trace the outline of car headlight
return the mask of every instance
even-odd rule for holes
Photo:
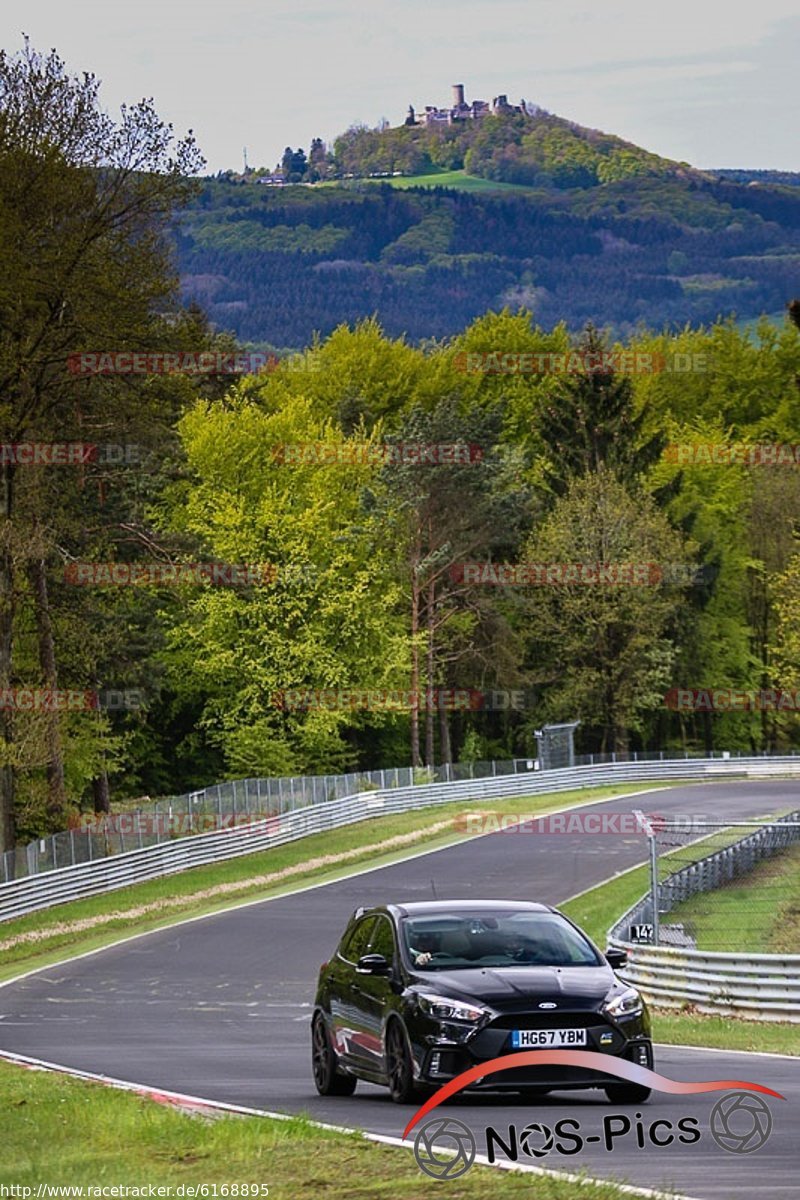
[[[418,1004],[424,1013],[437,1019],[461,1021],[475,1023],[492,1015],[489,1009],[438,995],[418,993],[417,998]]]
[[[626,988],[624,991],[614,994],[604,1002],[603,1011],[613,1017],[633,1016],[643,1009],[643,1001],[639,992],[633,988]]]

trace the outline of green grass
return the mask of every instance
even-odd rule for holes
[[[615,878],[590,890],[575,898],[559,905],[560,909],[579,925],[601,948],[605,946],[608,931],[624,912],[639,900],[649,889],[649,866],[644,865],[621,874]]]
[[[747,875],[709,893],[699,893],[670,912],[670,921],[683,922],[700,949],[740,951],[755,947],[766,953],[800,954],[800,845],[759,864]]]
[[[665,1044],[718,1048],[731,1051],[735,1050],[800,1056],[800,1038],[797,1024],[772,1022],[762,1023],[718,1015],[708,1015],[689,1011],[677,1013],[673,1011],[655,1010],[651,1008],[654,1041]]]
[[[617,877],[559,906],[566,912],[599,944],[603,942],[612,925],[650,889],[650,868],[647,864],[621,874]],[[672,858],[676,860],[672,870],[676,870],[685,865],[684,856],[689,845],[691,858],[708,855],[741,839],[743,830],[734,826],[714,830],[708,835],[661,854],[661,861]],[[763,814],[764,818],[783,814]],[[673,921],[673,912],[668,919]]]
[[[533,189],[527,185],[503,183],[469,175],[462,170],[451,170],[442,172],[422,175],[360,181],[374,183],[387,183],[393,187],[402,189],[424,187],[444,187],[473,192],[523,192],[530,193]]]
[[[44,1072],[32,1071],[0,1062],[0,1092],[4,1100],[0,1185],[35,1188],[39,1185],[158,1187],[247,1184],[268,1186],[270,1200],[395,1200],[430,1200],[435,1183],[420,1171],[408,1150],[375,1144],[356,1134],[341,1134],[318,1128],[300,1117],[285,1121],[227,1116],[206,1120],[120,1090]],[[571,1200],[576,1184],[474,1166],[463,1177],[444,1186],[450,1200]],[[610,1183],[591,1189],[596,1200],[621,1200],[623,1194]],[[397,1136],[409,1115],[397,1108]]]
[[[99,896],[65,904],[0,924],[0,981],[78,953],[99,948],[126,935],[164,927],[179,919],[227,909],[237,902],[279,895],[305,884],[326,882],[339,878],[361,865],[380,867],[417,852],[455,844],[466,837],[454,824],[460,814],[493,811],[511,814],[537,814],[629,792],[651,790],[652,785],[633,785],[622,789],[613,786],[468,805],[461,802],[372,819],[311,836],[280,847],[171,875]],[[402,846],[390,844],[394,838],[406,838]],[[95,922],[90,926],[75,928],[79,922]],[[24,939],[10,946],[4,944],[16,938]]]

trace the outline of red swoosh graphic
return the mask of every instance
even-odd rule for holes
[[[765,1093],[784,1100],[784,1095],[762,1085],[746,1081],[728,1079],[693,1083],[676,1081],[640,1065],[599,1052],[560,1050],[529,1050],[496,1058],[469,1069],[442,1086],[417,1111],[406,1126],[403,1135],[404,1139],[421,1119],[443,1102],[479,1078],[518,1067],[554,1064],[580,1067],[619,1077],[633,1083],[671,1094],[691,1094],[736,1089]]]

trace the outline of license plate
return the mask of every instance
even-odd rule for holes
[[[587,1029],[556,1029],[554,1030],[513,1030],[511,1037],[511,1044],[514,1049],[553,1047],[560,1048],[574,1046],[587,1045]]]

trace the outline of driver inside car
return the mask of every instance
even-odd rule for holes
[[[548,952],[548,947],[525,938],[519,933],[515,931],[507,939],[505,949],[506,954],[515,962],[530,963],[546,963],[551,957]]]
[[[415,966],[424,966],[428,964],[433,956],[439,949],[439,939],[437,935],[430,932],[422,931],[412,935],[415,945],[409,944],[409,951]]]

